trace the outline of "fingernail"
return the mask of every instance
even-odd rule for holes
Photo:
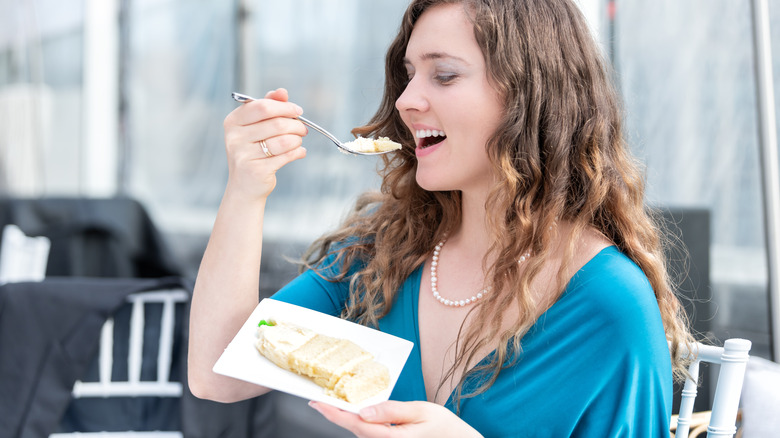
[[[373,420],[376,416],[376,409],[373,407],[367,407],[365,408],[360,410],[359,414],[361,418],[365,419],[366,420]]]
[[[296,110],[298,115],[304,114],[303,113],[303,109],[299,106],[296,104],[294,104]]]
[[[318,411],[320,411],[319,410],[318,406],[316,402],[312,400],[313,401],[309,401],[308,404],[309,406]]]

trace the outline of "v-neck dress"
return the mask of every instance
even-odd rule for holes
[[[640,268],[613,245],[601,251],[573,276],[560,298],[536,322],[521,340],[521,350],[508,368],[503,369],[486,392],[460,400],[460,417],[486,437],[668,437],[672,398],[672,376],[670,356],[659,310],[652,288]],[[390,312],[378,322],[380,330],[414,342],[414,347],[391,395],[391,399],[401,401],[426,400],[419,347],[418,304],[422,271],[420,266],[402,285]],[[340,314],[348,297],[349,281],[331,282],[308,270],[276,293],[273,298],[336,316]],[[464,395],[481,382],[476,378],[465,383]],[[320,272],[326,276],[340,270],[337,265]],[[456,411],[451,397],[445,407]]]

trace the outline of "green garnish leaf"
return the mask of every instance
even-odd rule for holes
[[[271,326],[275,326],[276,325],[274,321],[259,320],[258,327],[265,325]]]

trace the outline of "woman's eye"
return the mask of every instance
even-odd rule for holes
[[[445,85],[450,83],[457,79],[458,75],[453,73],[440,73],[435,75],[434,79],[441,84]]]

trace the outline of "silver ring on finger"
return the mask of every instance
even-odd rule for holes
[[[266,140],[261,140],[259,143],[262,150],[266,157],[270,158],[274,156],[274,154],[270,152],[270,151],[265,141]]]

